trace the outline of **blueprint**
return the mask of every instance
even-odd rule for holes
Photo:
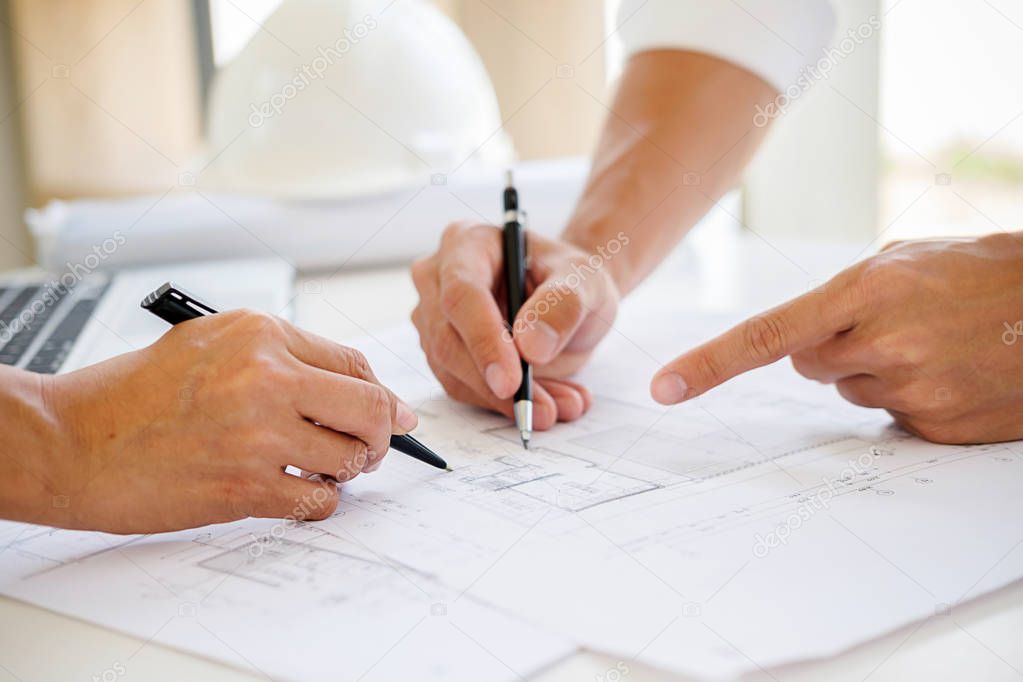
[[[254,520],[159,536],[121,537],[10,524],[0,525],[0,589],[8,595],[265,674],[288,679],[341,673],[343,679],[493,679],[525,677],[581,646],[695,676],[727,678],[837,652],[920,619],[946,616],[961,603],[1023,576],[1023,447],[1018,443],[968,447],[925,444],[894,427],[885,413],[848,406],[829,388],[801,380],[785,363],[758,370],[696,400],[668,409],[647,396],[648,379],[662,363],[730,323],[726,318],[694,316],[662,323],[636,309],[626,312],[579,380],[594,390],[594,409],[583,419],[534,436],[534,450],[525,453],[507,419],[448,401],[431,377],[411,327],[359,341],[381,379],[414,405],[422,420],[415,435],[445,456],[454,471],[442,473],[393,452],[379,471],[345,485],[337,515],[315,524]]]
[[[4,593],[17,598],[131,634],[145,642],[154,641],[227,663],[263,678],[364,680],[425,679],[517,679],[562,658],[575,649],[569,640],[528,626],[518,619],[452,590],[427,572],[401,563],[364,544],[357,535],[370,532],[374,521],[367,515],[351,523],[343,512],[325,523],[292,525],[255,520],[157,536],[114,536],[6,524],[2,532]]]

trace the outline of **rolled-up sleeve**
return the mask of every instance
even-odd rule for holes
[[[761,77],[779,91],[783,91],[799,77],[804,68],[818,61],[832,37],[836,22],[834,10],[829,0],[622,0],[617,22],[627,58],[635,53],[656,49],[678,49],[702,52],[736,64]]]

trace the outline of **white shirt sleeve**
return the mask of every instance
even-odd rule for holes
[[[830,0],[622,0],[617,22],[627,58],[638,52],[655,49],[678,49],[702,52],[733,63],[759,76],[781,92],[796,81],[805,67],[818,62],[831,39],[835,26],[835,14]]]

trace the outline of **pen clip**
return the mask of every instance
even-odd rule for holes
[[[171,282],[167,282],[156,290],[145,297],[141,303],[141,307],[163,319],[172,325],[209,314],[216,314],[217,310],[199,300]]]

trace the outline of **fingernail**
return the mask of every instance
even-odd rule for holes
[[[412,430],[418,425],[418,418],[407,405],[398,400],[397,405],[396,413],[398,425],[407,432]]]
[[[504,391],[504,387],[503,374],[500,367],[497,363],[491,363],[485,368],[484,375],[487,384],[494,394],[503,397]]]
[[[520,338],[519,342],[524,353],[535,362],[544,363],[549,361],[553,358],[558,341],[558,335],[550,325],[542,321],[537,321],[532,329],[527,330]]]
[[[666,405],[675,404],[683,401],[686,397],[688,390],[688,386],[684,379],[678,374],[673,372],[669,372],[656,377],[653,382],[651,390],[653,398],[658,402]]]

